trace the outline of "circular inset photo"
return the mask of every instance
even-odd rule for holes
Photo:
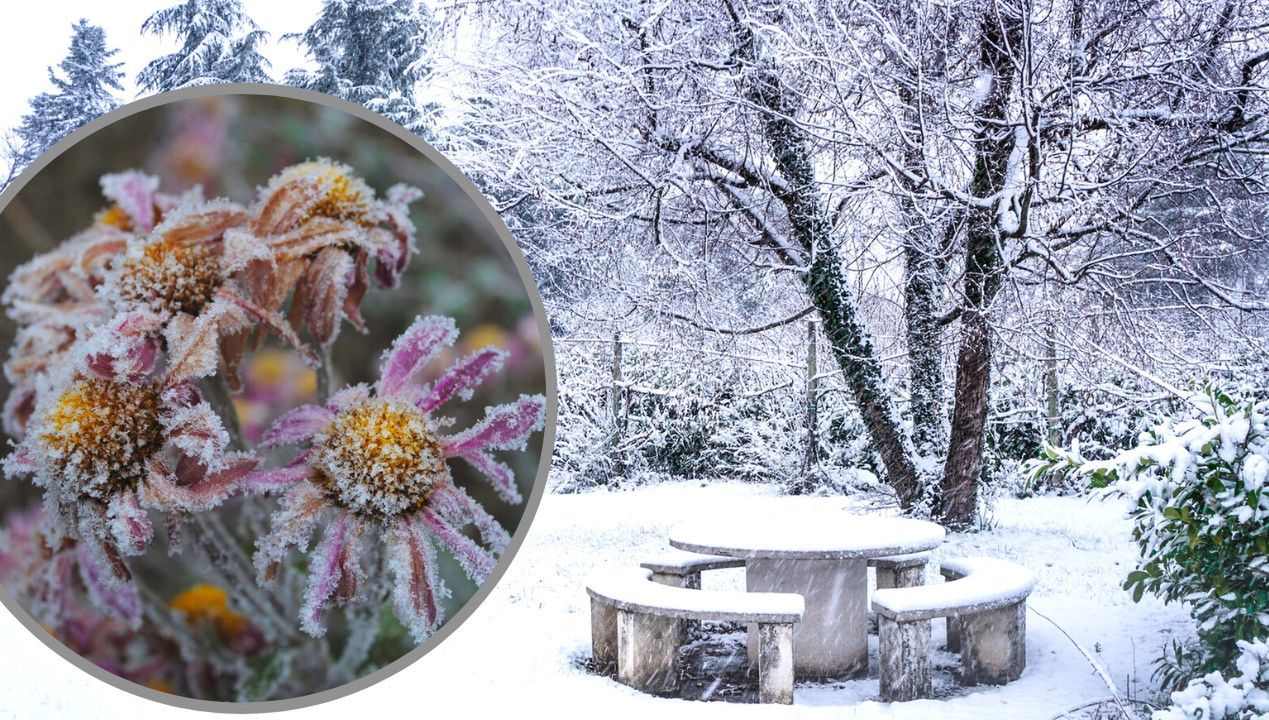
[[[541,302],[522,258],[489,205],[445,160],[409,133],[361,109],[314,93],[261,86],[225,86],[170,93],[122,108],[55,147],[5,193],[0,214],[0,269],[4,274],[4,430],[10,439],[0,491],[0,585],[6,606],[51,646],[91,673],[150,698],[203,709],[282,709],[329,699],[385,677],[439,642],[485,597],[520,542],[545,481],[555,378]]]

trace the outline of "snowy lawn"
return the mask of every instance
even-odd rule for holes
[[[871,678],[831,685],[798,683],[794,707],[695,702],[647,696],[577,668],[589,652],[589,602],[583,586],[591,570],[616,563],[633,564],[664,549],[666,533],[675,523],[774,504],[820,509],[852,507],[844,498],[781,497],[771,488],[741,484],[674,483],[625,492],[603,492],[545,497],[524,547],[485,605],[422,664],[445,666],[449,686],[469,694],[474,709],[487,704],[524,703],[526,707],[593,708],[606,717],[644,716],[697,718],[784,717],[938,718],[1049,718],[1063,710],[1109,696],[1106,686],[1074,645],[1055,626],[1029,610],[1027,618],[1027,668],[1021,680],[1004,687],[936,688],[950,697],[899,704],[876,703],[875,655]],[[1149,695],[1150,662],[1170,637],[1188,637],[1192,626],[1183,608],[1165,606],[1148,596],[1138,605],[1119,586],[1136,557],[1121,505],[1074,498],[1040,498],[1002,501],[995,509],[996,528],[989,532],[951,535],[937,555],[989,555],[1019,562],[1036,572],[1038,584],[1027,605],[1051,619],[1100,660],[1120,689],[1141,698]],[[740,589],[740,569],[705,573],[705,588]],[[935,621],[934,646],[943,643],[942,622]]]

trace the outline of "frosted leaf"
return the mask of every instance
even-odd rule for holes
[[[389,567],[394,575],[393,594],[395,613],[417,642],[421,642],[433,633],[439,625],[438,592],[438,579],[435,573],[435,553],[424,534],[403,518],[392,525],[388,532],[387,557]]]
[[[435,513],[425,508],[419,515],[419,520],[437,540],[441,545],[450,550],[468,577],[478,584],[483,583],[494,568],[495,561],[491,554],[479,546],[472,540],[456,530]]]
[[[487,347],[467,356],[454,364],[436,381],[429,392],[419,401],[418,406],[425,413],[431,412],[456,395],[465,400],[470,400],[474,390],[491,375],[501,369],[507,355],[505,351],[492,347]]]
[[[444,348],[452,345],[459,334],[452,318],[440,316],[420,317],[399,337],[385,354],[377,387],[381,397],[389,397],[404,393],[412,378]]]
[[[264,435],[262,445],[266,447],[271,447],[308,440],[334,418],[334,412],[320,406],[305,405],[290,411],[274,422]]]
[[[272,514],[269,533],[257,539],[257,550],[253,559],[261,584],[272,580],[280,564],[292,548],[305,549],[324,511],[329,507],[329,503],[322,491],[311,483],[303,482],[293,487],[282,499],[280,509]]]

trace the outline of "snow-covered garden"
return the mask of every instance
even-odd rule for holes
[[[535,705],[591,715],[700,717],[1031,718],[1245,720],[1269,716],[1269,430],[1269,192],[1269,8],[1256,0],[1165,0],[1138,4],[1073,0],[824,1],[692,0],[534,0],[417,4],[327,1],[312,24],[280,29],[307,54],[309,64],[274,74],[280,82],[340,96],[387,115],[432,142],[481,188],[511,230],[536,278],[550,322],[558,377],[558,414],[549,488],[523,547],[487,602],[420,666],[444,677],[425,692],[473,712]],[[872,629],[867,678],[797,682],[792,709],[749,705],[754,691],[738,623],[706,624],[685,639],[682,692],[661,698],[626,687],[593,657],[588,577],[607,567],[637,564],[664,551],[677,525],[766,510],[922,518],[948,530],[932,562],[978,555],[1015,562],[1036,577],[1025,611],[1026,670],[1003,686],[965,684],[941,619],[932,621],[930,698],[894,703],[880,701],[881,648]],[[142,93],[208,83],[273,80],[263,59],[269,43],[237,0],[190,0],[146,22],[178,45],[136,76]],[[123,77],[99,28],[81,22],[53,92],[35,97],[9,152],[10,176],[69,130],[116,105]],[[706,572],[705,589],[745,589],[740,568]]]

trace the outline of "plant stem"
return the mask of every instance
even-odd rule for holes
[[[206,379],[202,384],[206,399],[216,413],[223,421],[231,439],[231,446],[240,450],[246,449],[244,438],[236,407],[223,377],[218,375],[214,378]]]
[[[220,572],[227,590],[236,590],[271,627],[275,635],[284,636],[292,632],[292,623],[288,622],[266,594],[261,593],[255,582],[251,567],[240,547],[217,517],[209,513],[201,513],[193,516],[194,523],[198,531],[201,546],[214,568]]]
[[[320,402],[325,403],[331,395],[333,382],[333,372],[330,346],[325,346],[320,349],[320,364],[317,370],[317,391]]]

